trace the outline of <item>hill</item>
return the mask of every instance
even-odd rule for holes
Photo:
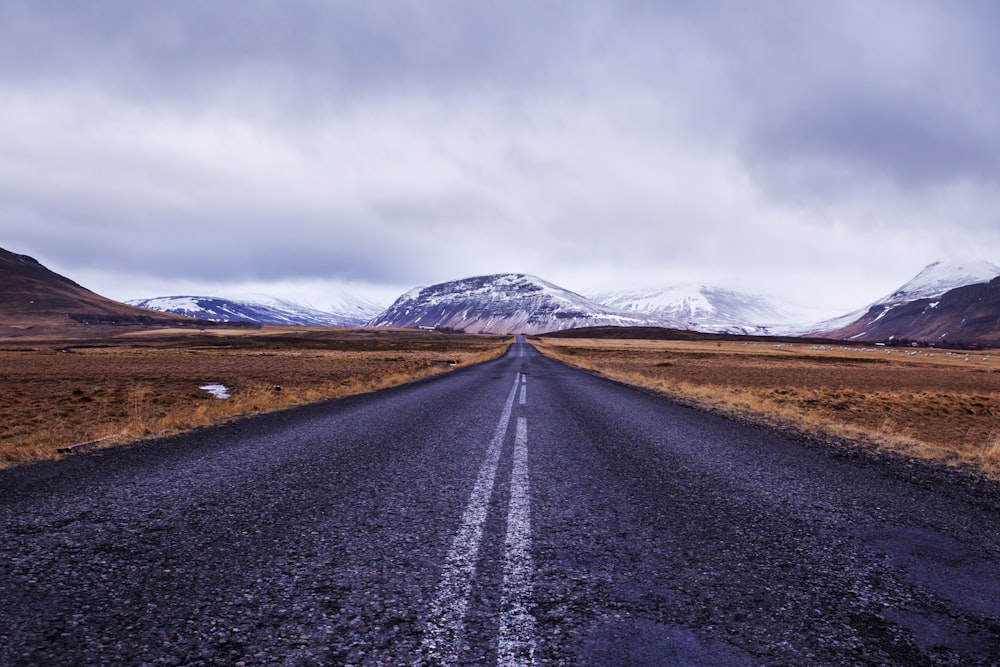
[[[31,257],[0,249],[0,326],[6,329],[25,330],[31,328],[73,325],[108,324],[174,324],[185,321],[191,323],[196,321],[174,315],[166,315],[120,303],[97,294],[50,270]]]
[[[673,285],[661,288],[599,295],[593,298],[604,306],[632,315],[655,319],[663,326],[681,328],[714,333],[767,334],[772,325],[790,323],[795,319],[766,297],[708,285]]]
[[[894,292],[864,309],[819,326],[823,336],[868,342],[908,341],[945,346],[1000,345],[1000,268],[988,262],[953,264],[935,262]]]
[[[513,273],[467,278],[412,290],[403,295],[389,308],[369,324],[380,327],[417,327],[460,330],[469,333],[489,333],[493,334],[526,333],[531,334],[585,326],[617,325],[636,326],[655,324],[648,318],[625,314],[533,276]]]
[[[382,309],[364,300],[343,298],[340,312],[323,311],[285,300],[262,297],[251,299],[231,299],[203,296],[171,296],[131,301],[127,303],[138,307],[211,321],[314,326],[363,326]]]

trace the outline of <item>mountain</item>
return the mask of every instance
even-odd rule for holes
[[[656,326],[650,318],[623,313],[531,275],[511,273],[468,278],[415,289],[403,295],[384,312],[370,322],[373,327],[421,327],[460,330],[470,333],[485,333],[500,334],[521,333],[532,334],[586,326],[618,325],[623,326]]]
[[[891,294],[881,300],[876,304],[898,304],[925,298],[936,298],[953,289],[965,286],[989,282],[1000,275],[1000,267],[985,261],[977,262],[933,262],[923,269],[918,275]]]
[[[212,321],[227,322],[247,322],[263,324],[283,324],[321,326],[362,326],[380,312],[380,308],[366,301],[344,297],[338,301],[339,312],[323,311],[285,300],[262,297],[249,300],[199,296],[170,296],[128,301],[131,305],[162,312],[169,312]]]
[[[768,332],[768,325],[783,324],[794,319],[766,297],[705,285],[679,285],[663,288],[595,296],[594,300],[607,307],[633,315],[658,320],[663,326],[715,333],[727,333],[762,334]]]
[[[890,294],[865,308],[840,318],[816,325],[814,332],[827,336],[869,342],[900,340],[920,341],[928,343],[981,344],[1000,344],[1000,268],[988,262],[956,263],[935,262],[929,265],[914,278]]]
[[[31,257],[0,249],[0,325],[20,330],[43,326],[56,326],[84,324],[175,324],[182,318],[166,316],[117,302],[97,294],[50,270]]]

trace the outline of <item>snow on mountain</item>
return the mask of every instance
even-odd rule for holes
[[[990,283],[1000,276],[1000,267],[987,261],[974,262],[934,262],[925,267],[919,274],[895,291],[870,305],[841,317],[815,324],[803,333],[824,335],[861,340],[882,340],[892,338],[923,339],[928,331],[934,328],[929,319],[945,320],[946,315],[943,309],[938,309],[938,305],[945,296],[969,287]],[[970,319],[971,314],[967,311],[962,320]],[[953,296],[947,300],[952,303],[957,297]]]
[[[212,321],[321,326],[362,326],[379,311],[378,307],[359,299],[341,298],[344,308],[342,312],[322,311],[290,301],[262,296],[252,299],[230,299],[202,296],[170,296],[128,301],[129,304],[155,311],[175,313]]]
[[[323,308],[318,308],[293,301],[260,294],[248,295],[246,299],[240,299],[248,302],[294,313],[310,314],[317,318],[324,318],[348,322],[350,326],[361,325],[365,324],[384,310],[385,303],[379,304],[367,299],[348,292],[326,292],[323,296]]]
[[[401,296],[391,307],[370,322],[373,327],[422,327],[461,330],[471,333],[491,333],[496,334],[525,333],[530,334],[588,326],[656,326],[656,322],[648,317],[623,313],[531,275],[511,273],[468,278],[414,289]]]
[[[924,298],[936,298],[953,289],[964,286],[989,282],[1000,274],[1000,267],[985,261],[976,262],[933,262],[923,269],[918,275],[891,294],[875,303],[879,305],[901,303]]]
[[[985,284],[1000,277],[1000,267],[987,262],[946,263],[934,262],[893,293],[862,309],[839,318],[810,325],[793,324],[802,321],[788,306],[779,306],[766,297],[705,285],[682,285],[598,296],[591,299],[530,275],[509,273],[469,278],[409,290],[384,311],[370,302],[341,295],[332,310],[323,311],[272,297],[241,299],[189,296],[164,297],[128,302],[144,308],[218,321],[338,326],[419,327],[460,330],[472,333],[537,333],[589,326],[657,326],[716,333],[792,335],[819,335],[866,340],[885,335],[907,337],[920,332],[938,331],[927,319],[936,314],[937,300],[956,289]],[[952,299],[956,314],[961,309],[960,321],[978,321],[992,315],[975,312],[975,305]],[[915,302],[920,308],[911,313]],[[889,335],[888,322],[894,327]]]
[[[385,310],[388,300],[377,302],[349,292],[327,292],[322,303],[323,307],[319,309],[324,312],[336,314],[355,319],[362,323],[366,323]]]
[[[786,324],[794,318],[766,297],[712,286],[690,284],[622,293],[597,295],[594,300],[603,305],[623,312],[655,319],[665,326],[717,333],[766,333],[769,325]]]

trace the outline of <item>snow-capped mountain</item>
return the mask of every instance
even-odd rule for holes
[[[257,297],[252,300],[234,299],[200,296],[172,296],[128,301],[129,304],[151,310],[185,315],[211,321],[322,326],[362,326],[381,310],[373,304],[359,299],[341,298],[342,312],[331,312],[319,310],[289,301],[267,297]]]
[[[861,341],[883,341],[902,339],[936,342],[946,341],[973,342],[1000,341],[1000,297],[995,292],[1000,291],[1000,267],[987,261],[958,263],[933,262],[911,280],[887,296],[862,309],[839,318],[816,324],[809,333]]]
[[[891,294],[878,301],[875,305],[890,305],[927,298],[936,298],[953,289],[960,287],[988,282],[1000,275],[1000,267],[985,261],[976,262],[933,262],[923,269],[918,275]]]
[[[707,285],[676,285],[670,287],[622,293],[597,295],[594,300],[608,307],[627,313],[654,319],[666,326],[716,333],[767,333],[769,326],[787,323],[795,319],[766,297]]]
[[[511,273],[468,278],[415,289],[403,295],[388,309],[370,322],[373,327],[421,327],[460,330],[470,333],[488,333],[499,334],[522,333],[532,334],[588,326],[657,326],[657,322],[648,317],[623,313],[531,275]]]

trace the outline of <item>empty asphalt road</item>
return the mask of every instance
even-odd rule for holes
[[[0,665],[988,665],[1000,663],[1000,496],[997,485],[794,440],[683,407],[545,358],[520,342],[501,359],[409,386],[245,420],[168,439],[0,472]]]

